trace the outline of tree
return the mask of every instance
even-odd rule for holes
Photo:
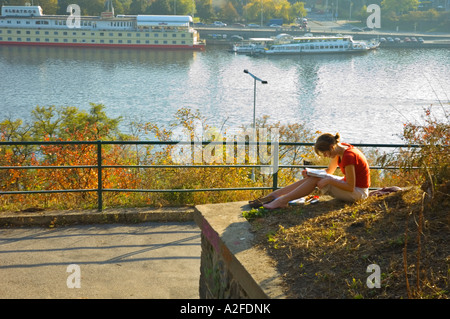
[[[83,111],[79,111],[78,108],[69,106],[63,107],[50,106],[46,107],[37,106],[32,112],[32,125],[30,130],[32,133],[32,137],[41,138],[45,136],[51,139],[65,139],[72,135],[76,132],[83,131],[86,126],[94,128],[86,133],[88,138],[96,140],[101,137],[105,137],[113,139],[121,139],[125,136],[120,135],[118,128],[121,118],[112,119],[108,117],[104,111],[104,105],[91,103],[91,108],[89,112]]]
[[[383,10],[395,12],[398,15],[418,8],[419,2],[419,0],[383,0],[381,3]]]
[[[195,14],[196,9],[195,8],[195,2],[191,0],[177,0],[175,1],[176,9],[176,15],[191,15]]]
[[[40,5],[42,8],[45,14],[56,14],[58,9],[58,0],[41,0],[36,4],[35,2],[35,5]],[[29,0],[0,0],[0,6],[5,5],[24,5],[27,3],[31,3],[31,1]]]
[[[163,15],[173,14],[172,4],[171,6],[172,1],[170,0],[156,0],[147,8],[146,12],[147,14],[151,14],[158,15],[158,14]]]
[[[303,2],[296,2],[293,4],[287,0],[252,0],[243,8],[246,12],[249,21],[258,21],[263,20],[263,23],[273,18],[283,18],[284,21],[289,23],[293,21],[296,17],[305,16],[306,12]]]
[[[196,15],[202,20],[209,20],[211,19],[213,15],[212,0],[195,0],[196,9],[197,13]]]
[[[58,0],[43,0],[39,1],[39,4],[42,8],[44,13],[47,14],[56,14],[56,13],[58,9]]]
[[[129,14],[135,14],[133,15],[141,14],[145,12],[148,6],[147,0],[132,0],[129,10]]]
[[[239,15],[231,2],[227,2],[222,8],[220,12],[220,18],[226,21],[236,21],[239,17]]]
[[[307,14],[307,12],[304,6],[304,2],[295,2],[291,7],[291,17],[295,18],[294,19],[298,17],[305,17]]]
[[[275,7],[276,17],[278,18],[282,18],[284,22],[292,22],[291,11],[291,4],[286,0],[280,0],[275,3]]]
[[[99,16],[104,9],[104,0],[58,0],[58,5],[57,14],[64,15],[68,15],[67,6],[74,3],[80,6],[81,11],[81,15]]]

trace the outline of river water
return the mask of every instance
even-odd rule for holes
[[[31,110],[38,105],[76,106],[87,111],[90,107],[89,102],[105,104],[108,117],[123,117],[123,130],[127,131],[127,123],[133,121],[152,122],[164,125],[173,119],[173,114],[181,107],[197,109],[208,118],[208,123],[223,129],[253,124],[254,80],[242,71],[246,69],[269,83],[264,85],[257,83],[256,96],[256,117],[268,115],[271,122],[287,123],[303,121],[314,131],[340,133],[345,141],[353,143],[402,143],[399,135],[405,122],[421,122],[424,108],[432,105],[433,113],[440,117],[449,107],[450,85],[450,52],[446,49],[381,49],[361,55],[324,55],[293,57],[253,57],[229,53],[226,47],[210,46],[203,52],[181,51],[164,51],[0,46],[0,121],[7,117],[29,120]]]

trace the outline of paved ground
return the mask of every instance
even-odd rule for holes
[[[147,222],[138,224],[75,225],[51,228],[45,227],[11,228],[0,228],[0,298],[158,298],[165,299],[188,298],[198,298],[198,290],[200,270],[200,231],[194,222],[171,222],[165,223]],[[77,265],[72,268],[67,268],[72,264]]]

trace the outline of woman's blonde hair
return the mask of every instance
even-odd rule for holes
[[[329,133],[325,133],[325,134],[320,135],[316,141],[314,148],[315,152],[319,155],[324,152],[330,151],[332,146],[338,144],[340,141],[340,134],[336,132],[336,136]]]

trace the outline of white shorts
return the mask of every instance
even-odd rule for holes
[[[367,198],[369,193],[369,188],[363,188],[355,187],[353,192],[346,191],[339,188],[333,185],[328,184],[320,190],[322,194],[326,194],[340,200],[354,202],[358,200]],[[341,181],[344,177],[333,175],[327,177],[329,177]]]

